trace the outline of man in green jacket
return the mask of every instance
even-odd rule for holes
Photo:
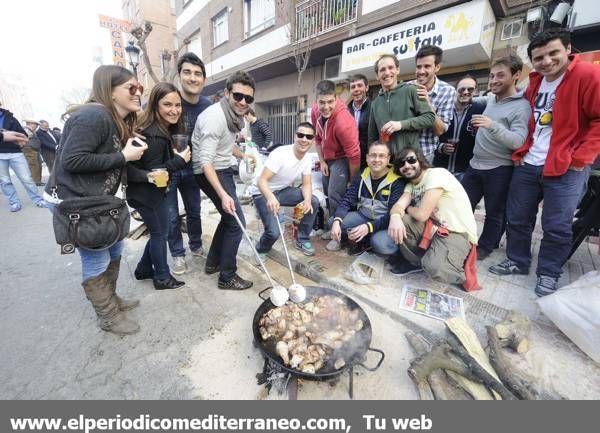
[[[419,136],[421,130],[433,127],[435,120],[435,114],[427,102],[418,96],[416,87],[402,81],[398,82],[397,78],[400,71],[398,58],[391,54],[383,54],[375,64],[375,72],[382,87],[376,99],[372,102],[369,122],[368,143],[378,140],[389,143],[392,155],[392,162],[401,149],[408,148],[419,149]]]

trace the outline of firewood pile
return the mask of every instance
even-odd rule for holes
[[[410,364],[408,373],[415,384],[422,400],[554,400],[563,398],[553,392],[543,389],[525,372],[513,365],[505,351],[509,349],[521,355],[529,350],[529,337],[531,326],[529,319],[520,313],[511,311],[501,323],[486,327],[488,342],[486,352],[472,329],[464,319],[456,317],[446,321],[448,335],[441,341],[433,343],[422,335],[409,331],[404,334],[417,356]]]

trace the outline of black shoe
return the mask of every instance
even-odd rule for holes
[[[478,247],[476,248],[477,252],[477,260],[483,260],[487,258],[491,253],[491,251],[482,249],[483,248]]]
[[[153,283],[156,290],[162,290],[177,289],[185,285],[185,282],[177,280],[172,276],[170,276],[170,277],[164,280],[153,279]]]
[[[389,262],[391,266],[390,272],[396,275],[407,275],[412,273],[419,272],[423,270],[421,266],[415,266],[410,263],[402,257],[395,257],[391,260]]]
[[[357,256],[361,254],[366,251],[369,251],[371,248],[370,244],[365,242],[357,242],[359,243],[354,243],[349,246],[347,251],[348,255],[353,256]]]
[[[253,286],[253,282],[245,280],[240,277],[236,273],[232,278],[227,281],[225,281],[219,278],[218,283],[218,288],[224,290],[246,290]]]
[[[45,183],[43,182],[40,182],[36,183],[36,186],[45,186]]]
[[[206,264],[205,266],[204,273],[210,275],[221,271],[220,265],[217,265],[219,264],[213,266]]]
[[[138,271],[137,268],[134,272],[134,277],[135,275],[136,280],[140,280],[153,279],[154,277],[154,273],[153,271],[149,272],[144,272]]]
[[[529,272],[529,268],[520,268],[517,263],[507,258],[502,262],[496,265],[490,266],[488,270],[492,273],[498,275],[509,275],[513,274],[520,275],[527,275]]]

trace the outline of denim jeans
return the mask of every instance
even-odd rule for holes
[[[370,235],[368,235],[364,238],[369,240],[371,247],[375,253],[386,255],[390,255],[394,254],[398,251],[398,247],[388,234],[386,229],[384,230],[380,230]],[[358,212],[353,212],[348,213],[343,219],[341,226],[342,234],[345,234],[348,230],[371,221],[371,220]]]
[[[562,272],[562,267],[567,260],[572,244],[572,222],[575,211],[586,190],[590,166],[581,171],[569,170],[561,176],[551,177],[543,176],[543,167],[526,164],[515,168],[509,191],[507,206],[507,257],[523,269],[528,269],[531,263],[531,242],[540,200],[544,200],[541,219],[543,232],[538,258],[537,274],[558,278]]]
[[[142,256],[137,266],[138,272],[148,274],[154,272],[154,279],[164,280],[170,278],[170,271],[167,262],[168,213],[169,209],[165,198],[156,208],[151,208],[144,206],[137,207],[137,209],[141,216],[149,231],[149,238],[147,242]]]
[[[267,205],[267,200],[261,195],[256,195],[252,197],[264,227],[264,232],[255,247],[259,253],[267,253],[272,247],[279,237],[279,229],[275,215],[268,210]],[[310,235],[316,216],[319,205],[318,199],[314,196],[312,196],[311,204],[314,212],[305,214],[298,227],[298,241],[303,242],[310,242]],[[304,200],[300,187],[288,187],[281,190],[273,192],[282,207],[293,207]]]
[[[328,226],[330,227],[337,208],[343,199],[346,191],[349,180],[349,164],[347,158],[341,158],[336,160],[328,160],[329,176],[322,176],[322,181],[324,192],[328,199],[328,207],[329,213]]]
[[[23,185],[32,202],[36,204],[43,201],[42,197],[40,196],[36,185],[32,178],[30,170],[26,159],[23,153],[14,153],[7,159],[0,159],[0,187],[7,198],[10,206],[15,206],[22,205],[14,186],[8,168],[12,169]]]
[[[206,266],[213,266],[220,265],[221,270],[219,278],[223,281],[228,281],[236,274],[237,268],[236,258],[238,250],[243,234],[241,229],[233,216],[225,212],[222,207],[222,203],[220,198],[204,174],[197,174],[195,177],[200,189],[209,197],[222,217],[215,231],[207,257]],[[245,228],[245,220],[243,212],[237,196],[233,169],[227,168],[216,172],[222,187],[234,201],[237,215]]]
[[[464,174],[461,183],[469,198],[473,211],[483,196],[485,207],[485,220],[482,232],[478,241],[478,248],[486,252],[491,252],[498,247],[506,226],[506,205],[509,188],[513,172],[513,166],[502,166],[487,170],[483,170],[475,169],[469,166]]]
[[[168,209],[168,219],[169,223],[168,232],[168,245],[172,257],[181,257],[185,256],[185,249],[183,243],[183,239],[180,227],[178,197],[177,190],[181,195],[186,213],[186,220],[190,251],[196,251],[202,247],[202,229],[200,216],[201,208],[201,204],[200,189],[195,179],[191,168],[186,168],[170,174],[170,182],[166,194],[166,198]]]

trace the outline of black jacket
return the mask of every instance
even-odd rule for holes
[[[147,174],[154,168],[165,168],[171,173],[186,167],[186,163],[183,158],[173,153],[171,140],[169,136],[159,128],[156,123],[141,132],[144,137],[148,147],[140,160],[127,163],[128,186],[126,190],[127,200],[132,207],[136,208],[143,206],[155,209],[165,197],[166,188],[160,188],[153,184],[148,182]]]
[[[53,171],[56,181],[56,192],[59,198],[105,195],[113,195],[117,192],[121,178],[121,171],[125,166],[126,162],[121,150],[123,146],[120,140],[117,126],[104,106],[97,104],[87,104],[72,114],[65,124]],[[47,194],[52,194],[52,180],[45,187]]]
[[[368,149],[368,132],[370,112],[371,102],[369,98],[367,98],[362,105],[360,117],[358,125],[359,135],[359,139],[361,154],[361,164],[360,166],[361,170],[367,166],[366,161],[366,156]],[[353,99],[347,106],[349,111],[354,118],[354,114]]]
[[[482,114],[485,108],[485,104],[477,103],[473,103],[467,109],[461,123],[455,109],[453,119],[447,131],[439,137],[439,142],[444,143],[449,139],[458,138],[455,152],[451,155],[446,155],[441,152],[441,146],[436,150],[434,158],[434,166],[448,169],[452,173],[461,173],[466,171],[473,156],[473,151],[475,140],[475,134],[470,126],[470,122],[473,114]],[[455,128],[461,128],[457,136],[455,133]]]
[[[10,131],[18,132],[27,135],[26,131],[25,131],[21,125],[11,112],[5,109],[0,108],[0,112],[4,115],[4,119],[1,128]],[[21,153],[22,151],[20,146],[15,143],[11,142],[5,142],[3,139],[2,134],[0,134],[0,153]]]
[[[39,128],[35,131],[37,136],[40,140],[41,146],[42,149],[54,151],[56,150],[56,147],[59,142],[50,130],[45,131]],[[54,141],[53,139],[54,136]]]

